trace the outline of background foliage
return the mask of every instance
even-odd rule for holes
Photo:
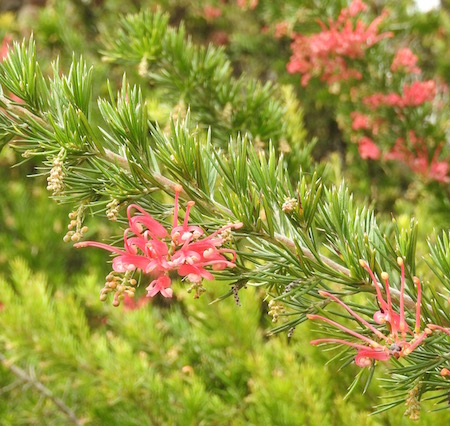
[[[45,177],[24,180],[23,175],[47,172],[52,164],[42,165],[35,159],[12,169],[23,158],[6,148],[1,153],[0,205],[1,323],[0,345],[4,366],[0,371],[1,394],[0,415],[6,424],[62,424],[69,418],[50,397],[45,397],[31,382],[35,379],[46,386],[72,410],[79,422],[89,424],[346,424],[407,424],[403,406],[369,418],[374,406],[386,401],[387,393],[373,385],[363,395],[364,382],[344,401],[348,386],[359,369],[355,365],[336,371],[341,364],[329,361],[329,354],[307,344],[316,335],[306,323],[300,326],[288,341],[284,335],[267,338],[267,331],[272,329],[264,290],[248,288],[241,296],[241,308],[230,298],[216,304],[208,304],[227,291],[220,281],[208,287],[208,292],[197,301],[180,291],[174,304],[154,300],[139,310],[116,309],[99,301],[96,294],[108,268],[101,253],[76,251],[62,241],[71,207],[48,202]],[[273,38],[274,24],[294,15],[299,29],[313,31],[315,18],[335,14],[344,5],[338,2],[288,1],[280,9],[275,2],[261,1],[256,9],[241,9],[233,2],[136,1],[128,4],[118,1],[83,2],[66,0],[22,7],[16,12],[1,13],[1,37],[12,33],[17,40],[33,31],[43,74],[51,74],[50,61],[59,55],[60,67],[66,74],[74,54],[95,65],[93,97],[108,99],[107,77],[115,90],[121,86],[124,67],[131,82],[141,84],[143,97],[148,100],[149,118],[170,129],[170,114],[184,118],[190,105],[190,120],[206,130],[212,124],[213,139],[224,149],[230,137],[246,131],[254,146],[265,148],[270,138],[276,151],[286,154],[290,172],[318,170],[326,184],[335,183],[344,175],[358,202],[374,201],[383,230],[391,233],[390,214],[397,213],[400,226],[407,228],[411,213],[420,221],[418,257],[428,252],[425,236],[434,228],[447,230],[449,221],[442,187],[422,186],[409,176],[399,180],[383,176],[375,163],[362,162],[349,147],[333,113],[333,102],[323,87],[301,90],[297,77],[289,76],[284,69],[290,55],[289,40]],[[154,11],[157,4],[169,13],[171,26],[176,29],[182,19],[193,40],[189,50],[176,44],[178,31],[164,33],[164,51],[147,56],[145,64],[133,57],[133,45],[122,58],[116,45],[127,39],[115,32],[117,13],[147,8]],[[410,2],[395,2],[393,17],[404,24],[397,34],[414,40],[428,75],[448,76],[449,62],[445,41],[449,20],[446,11],[417,14],[407,12]],[[94,218],[89,217],[89,233],[100,241],[120,232],[119,225]],[[213,81],[216,73],[199,73],[191,56],[198,55],[198,64],[205,58],[224,69],[225,88]],[[423,402],[421,424],[445,423],[448,411],[429,413],[434,404]],[[184,71],[176,82],[157,72],[185,54],[187,59],[180,66]],[[196,51],[196,46],[210,42],[224,44],[229,60],[219,52],[216,56],[207,49]],[[94,121],[111,112],[106,101],[98,109],[86,104]],[[204,6],[221,7],[222,15],[216,19],[208,18]],[[11,365],[19,367],[31,378],[27,381],[14,374]],[[266,86],[252,78],[260,78],[291,86]],[[418,267],[422,276],[431,277],[423,261]],[[84,199],[78,187],[69,201]],[[198,94],[197,87],[204,87],[206,95]],[[99,51],[109,60],[101,62]],[[247,105],[249,94],[256,94]]]

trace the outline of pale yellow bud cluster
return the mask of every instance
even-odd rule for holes
[[[292,213],[298,206],[298,201],[294,198],[286,198],[285,201],[282,206],[282,211],[285,213]]]
[[[146,77],[148,73],[148,60],[146,55],[144,55],[141,60],[138,67],[138,73],[142,78]]]
[[[123,276],[118,274],[114,272],[112,272],[107,275],[105,284],[103,288],[100,293],[100,300],[103,302],[107,300],[109,293],[114,293],[113,306],[117,307],[124,298],[126,293],[129,297],[133,298],[135,294],[137,281],[131,277],[132,272],[126,272]]]
[[[272,322],[277,322],[279,318],[279,316],[285,312],[285,309],[282,303],[279,302],[274,300],[271,300],[268,305],[269,309],[268,314],[272,316]]]
[[[289,153],[293,150],[286,139],[282,139],[279,141],[279,145],[278,150],[282,153]]]
[[[255,149],[257,152],[264,151],[266,147],[266,145],[260,137],[259,135],[255,137],[253,141],[253,145]]]
[[[409,419],[414,420],[419,420],[420,416],[420,411],[421,409],[419,397],[420,393],[420,384],[418,384],[410,391],[406,400],[406,404],[405,404],[407,408],[405,412],[405,416],[409,417]]]
[[[112,221],[117,221],[118,215],[118,210],[119,202],[117,199],[113,199],[112,201],[108,203],[106,207],[107,207],[106,214],[107,218]]]
[[[232,241],[233,239],[232,229],[230,228],[226,228],[221,232],[219,234],[220,238],[221,238],[223,243],[227,243]],[[227,224],[230,225],[232,224]]]
[[[233,110],[233,107],[231,103],[229,102],[227,102],[222,112],[222,117],[224,121],[230,122]]]
[[[198,299],[206,290],[202,285],[201,281],[200,283],[192,283],[192,284],[187,290],[188,293],[194,292],[194,296],[193,297],[194,299]]]
[[[23,158],[30,158],[36,155],[37,153],[37,151],[33,150],[27,150],[25,151],[21,154]]]
[[[65,175],[63,169],[63,162],[62,157],[63,155],[62,152],[54,158],[52,162],[53,166],[47,179],[47,190],[51,191],[53,196],[57,196],[62,194],[64,189],[64,184],[63,180]]]
[[[63,239],[64,242],[68,242],[72,241],[76,243],[80,241],[85,233],[88,232],[88,227],[83,225],[83,221],[84,215],[85,205],[82,204],[77,210],[73,211],[68,215],[71,220],[68,226],[68,231]]]

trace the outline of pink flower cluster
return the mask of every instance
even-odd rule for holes
[[[258,6],[259,0],[236,0],[236,3],[238,7],[243,8],[247,8],[247,7],[252,10],[253,10]]]
[[[199,283],[204,279],[211,280],[215,277],[205,268],[210,267],[214,270],[221,270],[235,267],[236,254],[234,250],[221,248],[224,242],[224,234],[232,229],[238,229],[243,224],[226,225],[208,236],[204,236],[204,231],[198,226],[188,225],[190,210],[194,204],[193,200],[187,203],[186,213],[182,224],[178,225],[179,195],[183,188],[178,184],[175,189],[175,199],[173,225],[170,233],[157,221],[140,207],[134,204],[130,205],[127,210],[129,226],[124,232],[124,250],[117,247],[93,241],[81,242],[73,245],[78,248],[91,246],[101,248],[116,254],[112,262],[113,270],[119,273],[128,273],[138,270],[154,278],[147,287],[147,296],[152,297],[159,293],[166,297],[172,297],[171,280],[169,273],[173,272],[193,283]],[[229,260],[223,254],[230,253],[233,259]],[[133,209],[141,214],[132,214]]]
[[[361,113],[357,111],[353,111],[350,115],[350,117],[352,120],[352,129],[356,131],[359,130],[363,129],[365,130],[370,129],[370,119],[368,115]]]
[[[12,39],[11,35],[7,34],[8,35],[5,35],[0,46],[0,61],[1,61],[6,58],[9,50],[9,46],[12,41]]]
[[[403,87],[402,94],[392,93],[385,94],[381,93],[375,93],[363,98],[363,103],[368,107],[374,110],[382,106],[397,107],[401,108],[410,107],[416,107],[428,102],[433,101],[436,96],[437,91],[436,88],[436,83],[433,79],[426,81],[414,81],[411,85],[405,84]]]
[[[449,175],[450,169],[449,158],[439,159],[443,147],[442,143],[432,149],[426,144],[424,139],[418,137],[414,131],[410,130],[405,137],[396,137],[394,145],[383,156],[381,150],[373,140],[373,136],[384,137],[380,132],[386,132],[388,128],[396,128],[392,121],[397,119],[404,123],[408,111],[403,109],[409,107],[413,108],[434,100],[437,94],[437,86],[434,80],[416,81],[411,84],[404,84],[401,95],[394,93],[375,93],[362,99],[363,104],[373,112],[369,115],[359,111],[350,112],[351,127],[354,132],[364,131],[365,135],[356,134],[352,139],[358,143],[358,150],[361,158],[378,160],[382,157],[386,160],[392,160],[399,161],[405,164],[415,173],[427,179],[448,183],[450,179]],[[378,118],[375,111],[381,107],[396,108],[386,116],[386,110]],[[394,139],[390,130],[389,139]]]
[[[289,33],[291,25],[288,21],[282,21],[275,24],[275,26],[274,37],[278,39],[279,39],[285,36]]]
[[[149,298],[143,296],[137,299],[137,301],[135,297],[132,297],[125,293],[124,296],[123,303],[123,307],[125,311],[127,311],[138,310],[142,308],[150,302]]]
[[[210,5],[205,5],[203,9],[203,11],[204,15],[207,20],[214,20],[218,18],[222,15],[222,11],[220,8]]]
[[[287,66],[288,73],[302,73],[301,84],[305,87],[313,76],[320,76],[322,81],[332,84],[333,82],[347,80],[351,78],[362,79],[362,74],[358,70],[349,66],[346,60],[364,57],[365,50],[385,38],[393,36],[391,32],[379,34],[378,27],[386,15],[384,13],[376,18],[368,25],[358,19],[353,23],[352,18],[366,9],[366,5],[360,0],[354,0],[349,7],[342,9],[336,23],[329,19],[328,26],[319,20],[322,32],[308,36],[300,34],[293,34],[293,41],[291,48],[293,53]]]
[[[400,161],[407,165],[414,173],[421,175],[427,179],[439,181],[445,183],[450,182],[450,178],[449,174],[450,168],[449,159],[439,161],[439,157],[442,149],[442,144],[435,150],[430,160],[429,148],[423,139],[417,137],[413,130],[408,133],[408,140],[410,147],[406,144],[405,138],[397,138],[395,144],[389,152],[383,157],[387,160],[395,160]]]
[[[405,71],[407,73],[418,74],[422,73],[421,72],[420,68],[416,66],[418,58],[409,48],[402,48],[397,51],[392,62],[391,66],[391,70],[394,72],[401,70]]]
[[[413,276],[413,281],[417,289],[417,300],[415,306],[415,326],[413,331],[410,330],[406,321],[405,308],[405,269],[403,259],[399,257],[397,262],[401,269],[399,313],[393,310],[391,295],[389,285],[389,275],[385,272],[381,272],[381,277],[384,282],[384,288],[387,300],[384,299],[377,281],[367,262],[360,260],[361,266],[367,270],[376,290],[378,304],[380,308],[373,316],[374,323],[381,325],[388,325],[389,334],[385,335],[370,323],[364,319],[334,295],[324,291],[319,291],[320,295],[328,298],[339,304],[354,318],[368,330],[374,334],[373,338],[352,330],[338,323],[320,315],[308,315],[309,319],[322,321],[356,338],[359,342],[333,338],[323,338],[309,342],[314,345],[325,343],[334,343],[349,346],[358,350],[354,362],[360,367],[369,367],[375,360],[385,361],[393,357],[398,358],[407,356],[420,346],[433,331],[440,331],[450,335],[450,331],[446,328],[432,324],[428,324],[424,331],[420,332],[421,312],[421,286],[418,278]]]
[[[358,141],[358,151],[361,158],[366,159],[370,159],[377,160],[381,158],[381,151],[379,147],[375,143],[373,140],[366,136],[362,136]]]
[[[13,38],[10,34],[6,34],[4,37],[0,46],[0,62],[7,58],[10,46],[11,46],[13,39]],[[23,100],[19,98],[19,97],[12,93],[8,93],[8,96],[14,101],[18,103],[23,103]]]

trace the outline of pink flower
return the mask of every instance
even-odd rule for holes
[[[12,36],[10,34],[6,34],[4,37],[0,46],[0,62],[7,58],[9,50],[10,45],[13,40]],[[19,97],[12,93],[7,94],[9,95],[10,99],[18,103],[23,103],[23,100],[19,98]]]
[[[437,146],[430,161],[430,151],[423,139],[417,137],[413,131],[408,132],[409,148],[404,138],[397,138],[395,144],[389,152],[384,155],[384,160],[395,160],[403,162],[406,165],[415,173],[423,176],[424,178],[437,181],[444,183],[450,182],[450,175],[449,177],[450,166],[448,158],[440,161],[439,158],[443,144]]]
[[[430,165],[429,169],[428,176],[430,179],[446,183],[450,182],[450,175],[449,177],[450,166],[448,161],[433,161]]]
[[[347,60],[362,58],[368,48],[387,37],[391,37],[392,33],[378,34],[378,27],[385,16],[385,12],[368,25],[357,19],[355,24],[349,19],[365,9],[366,5],[359,0],[354,0],[347,10],[343,8],[336,22],[329,20],[327,25],[319,20],[322,32],[308,36],[293,33],[293,41],[291,48],[293,53],[287,66],[288,73],[302,73],[301,85],[306,86],[312,77],[318,76],[329,84],[339,81],[351,79],[362,79],[362,74],[357,69],[349,67]]]
[[[8,34],[6,35],[5,35],[0,46],[0,61],[2,61],[7,57],[9,50],[9,46],[12,41],[12,36]]]
[[[170,289],[171,282],[170,278],[166,275],[161,275],[156,279],[152,281],[146,289],[148,293],[147,292],[147,297],[154,297],[159,291],[165,298],[171,298],[173,294],[171,287]]]
[[[289,31],[290,27],[290,23],[287,21],[281,21],[276,24],[275,27],[274,37],[278,39],[279,39],[287,35]]]
[[[399,70],[403,70],[408,73],[414,73],[418,74],[422,71],[416,66],[417,60],[418,62],[418,57],[412,53],[412,51],[408,48],[403,48],[398,50],[395,55],[393,61],[391,65],[391,69],[394,73]]]
[[[401,107],[405,104],[404,103],[402,98],[403,97],[396,93],[388,93],[384,98],[383,100],[386,105],[393,106],[397,106]]]
[[[396,262],[401,267],[400,314],[394,312],[389,287],[389,277],[386,272],[382,272],[381,277],[385,284],[386,301],[383,297],[377,281],[367,262],[360,260],[361,266],[367,270],[376,290],[377,298],[380,309],[374,315],[374,321],[379,324],[387,324],[389,329],[389,335],[385,335],[379,330],[355,312],[347,305],[335,296],[325,291],[319,291],[320,295],[331,299],[340,305],[363,326],[373,333],[374,337],[369,337],[345,327],[340,324],[325,317],[317,315],[306,315],[309,319],[322,321],[340,330],[349,335],[357,338],[361,342],[356,342],[332,338],[323,338],[309,342],[314,345],[325,343],[335,343],[348,346],[357,349],[355,363],[361,367],[368,367],[375,361],[386,361],[393,357],[398,358],[407,356],[419,346],[434,329],[450,333],[447,329],[434,325],[429,325],[424,331],[420,333],[421,287],[418,277],[413,277],[413,281],[417,289],[417,297],[414,334],[410,331],[405,319],[404,297],[405,287],[405,273],[403,259],[399,257]],[[408,334],[412,335],[411,340],[406,339]]]
[[[241,8],[245,8],[249,7],[252,10],[254,10],[257,6],[259,2],[259,0],[236,0],[237,6]]]
[[[352,129],[356,131],[362,129],[370,129],[370,121],[369,116],[368,116],[357,111],[355,111],[350,114],[350,116],[352,120]]]
[[[368,137],[364,136],[359,139],[358,144],[358,151],[362,159],[371,159],[378,160],[381,156],[381,152],[380,148]]]
[[[416,107],[428,102],[433,101],[436,96],[436,83],[433,79],[426,81],[416,81],[410,85],[406,84],[403,87],[401,95],[396,93],[389,93],[385,94],[381,93],[375,93],[363,98],[363,103],[370,108],[374,110],[381,106],[386,106],[403,108],[408,107]]]
[[[220,8],[212,6],[213,5],[207,5],[203,7],[204,16],[209,20],[213,20],[221,16],[222,15],[222,11]]]
[[[403,106],[417,106],[421,105],[426,102],[432,101],[436,95],[436,82],[433,80],[429,80],[427,81],[416,81],[410,85],[405,84],[403,87],[403,93],[402,98]]]
[[[348,9],[348,12],[351,17],[353,17],[359,13],[366,10],[367,9],[367,5],[360,0],[353,0]]]
[[[115,292],[114,302],[118,305],[122,293],[129,294],[135,292],[128,283],[136,280],[130,280],[130,274],[137,270],[154,278],[147,287],[147,296],[152,297],[159,293],[166,297],[172,297],[171,280],[169,276],[169,272],[176,271],[178,275],[194,283],[199,283],[204,279],[211,280],[215,278],[206,268],[214,270],[221,270],[235,267],[236,254],[234,250],[222,248],[224,241],[221,235],[224,231],[241,227],[241,223],[225,226],[208,236],[204,236],[204,231],[198,226],[188,225],[189,215],[194,202],[188,201],[183,223],[178,225],[179,201],[179,194],[183,188],[178,184],[175,189],[175,196],[173,226],[170,235],[166,228],[139,206],[135,204],[128,206],[127,211],[129,226],[124,232],[124,249],[93,241],[81,242],[73,245],[78,248],[90,246],[101,248],[116,254],[112,263],[113,270],[117,273],[124,274],[123,283],[118,285],[116,275],[112,279],[114,284],[108,284],[102,291],[102,301],[113,288]],[[231,254],[231,260],[228,260],[225,254]]]
[[[210,38],[211,42],[217,45],[227,45],[229,42],[229,37],[226,31],[215,31],[211,34]]]
[[[137,310],[149,303],[150,299],[144,296],[140,297],[137,301],[134,297],[132,297],[127,294],[125,294],[123,300],[123,304],[124,310],[128,311],[133,310]]]

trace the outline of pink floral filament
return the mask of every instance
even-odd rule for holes
[[[382,272],[381,276],[385,283],[387,303],[383,300],[376,278],[365,260],[360,260],[361,266],[368,271],[373,283],[376,287],[377,298],[382,309],[374,315],[374,320],[380,324],[386,322],[390,325],[391,334],[386,336],[355,312],[337,297],[326,291],[319,291],[320,295],[331,299],[340,305],[358,321],[370,330],[378,338],[384,340],[385,344],[380,344],[374,340],[325,317],[312,314],[306,315],[309,320],[319,320],[331,325],[344,332],[359,339],[364,344],[333,338],[327,338],[317,339],[309,342],[314,345],[325,343],[334,343],[346,345],[357,349],[355,363],[361,367],[368,367],[375,361],[386,361],[392,357],[398,358],[407,356],[423,343],[427,336],[431,334],[434,329],[450,335],[450,330],[441,326],[431,324],[420,334],[420,326],[421,288],[418,277],[412,278],[417,288],[418,297],[416,303],[415,333],[410,341],[406,341],[406,332],[409,331],[405,319],[404,305],[405,275],[403,260],[399,257],[396,262],[401,266],[400,315],[393,311],[388,276],[387,272]],[[402,331],[402,340],[399,339],[398,330]]]

